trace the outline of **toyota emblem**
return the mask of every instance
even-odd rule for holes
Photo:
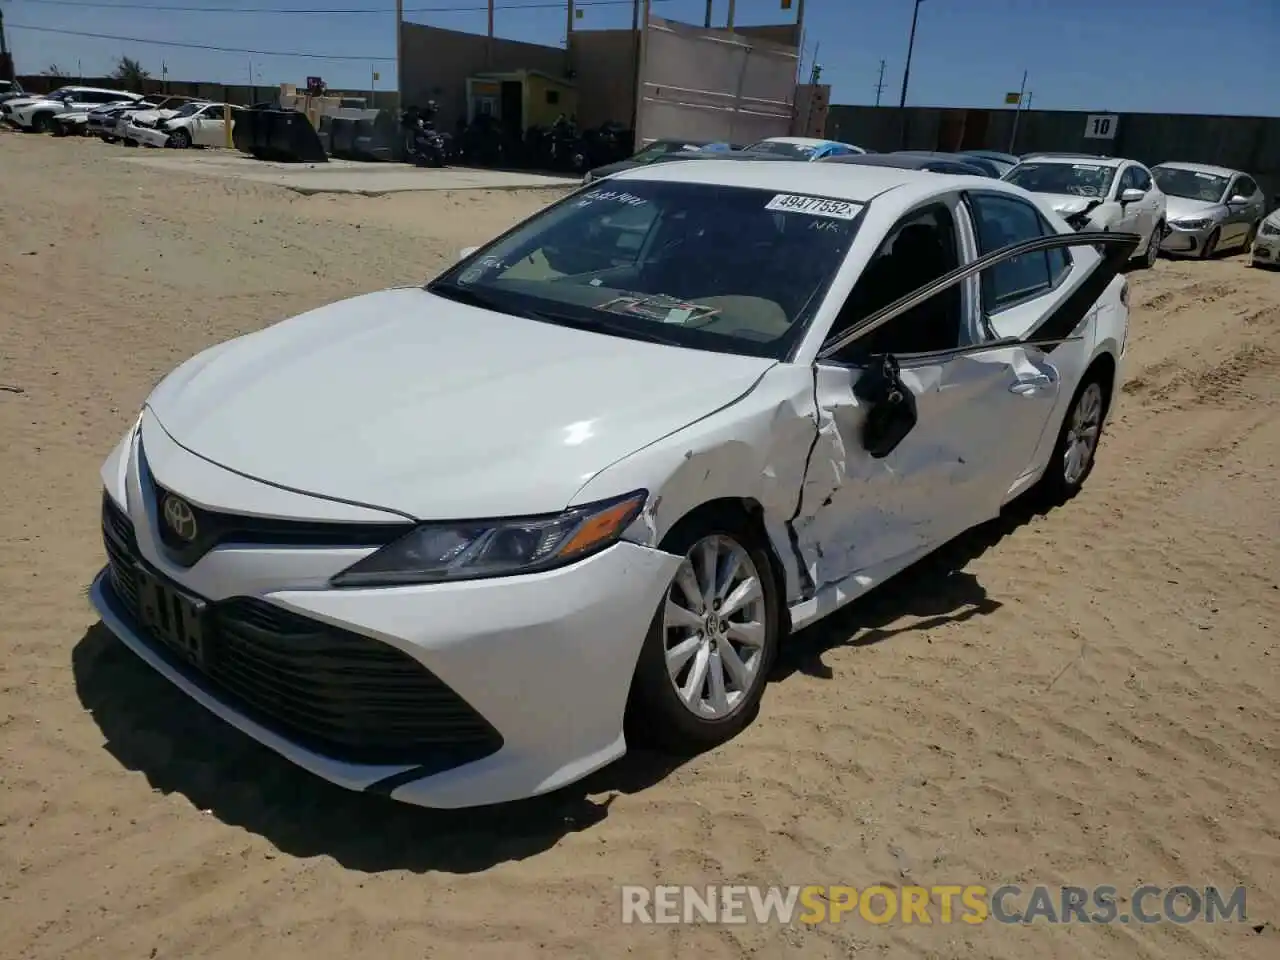
[[[189,504],[183,500],[173,495],[168,495],[165,499],[163,506],[163,514],[167,525],[174,535],[185,542],[189,543],[195,540],[198,532],[198,526],[194,512]]]

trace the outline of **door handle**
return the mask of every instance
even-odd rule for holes
[[[1053,384],[1053,378],[1045,374],[1036,374],[1019,378],[1008,388],[1011,393],[1023,395],[1034,393],[1041,388]]]

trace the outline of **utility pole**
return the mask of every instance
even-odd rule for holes
[[[713,0],[706,0],[705,6],[704,27],[706,29],[710,29],[712,25],[713,5]]]
[[[735,12],[736,0],[728,0],[728,8],[726,28],[731,31],[733,30],[735,23]]]
[[[919,7],[923,0],[914,0],[912,21],[910,31],[908,48],[904,70],[899,106],[901,113],[900,148],[905,149],[907,145],[907,116],[905,112],[905,104],[908,87],[911,63],[918,18]]]
[[[875,87],[876,95],[875,106],[878,107],[881,105],[881,98],[884,87],[884,75],[886,67],[886,62],[883,58],[880,62],[878,80]]]
[[[396,0],[396,9],[395,13],[396,19],[395,29],[396,49],[396,68],[395,72],[397,97],[396,102],[397,109],[403,109],[403,89],[404,91],[402,62],[403,56],[403,34],[402,30],[403,20],[403,0]]]
[[[1020,116],[1023,109],[1024,98],[1026,100],[1026,87],[1028,71],[1024,70],[1021,86],[1019,91],[1018,100],[1009,143],[1009,153],[1013,155],[1018,131]]]

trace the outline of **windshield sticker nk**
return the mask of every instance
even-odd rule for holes
[[[578,201],[577,206],[582,207],[589,205],[594,201],[602,201],[618,203],[633,206],[645,205],[648,201],[641,197],[622,191],[605,191],[597,190],[588,194]]]
[[[767,203],[765,208],[773,211],[802,213],[814,216],[832,217],[845,220],[853,220],[862,208],[861,204],[851,202],[808,196],[780,194],[775,196]]]

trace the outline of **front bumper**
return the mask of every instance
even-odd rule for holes
[[[1269,265],[1280,265],[1280,235],[1259,235],[1255,240],[1251,253],[1252,262]]]
[[[1169,223],[1166,228],[1166,234],[1161,243],[1160,249],[1164,252],[1172,254],[1196,254],[1203,250],[1216,225],[1211,223],[1202,228],[1190,229],[1180,227],[1173,223]]]
[[[209,602],[216,625],[206,642],[256,659],[234,676],[179,655],[144,628],[128,601],[128,585],[104,569],[90,595],[106,626],[141,658],[208,710],[288,759],[333,783],[429,807],[460,808],[508,801],[557,790],[624,754],[623,715],[639,647],[680,558],[639,545],[623,542],[570,567],[533,575],[447,584],[373,589],[327,589],[326,580],[370,549],[227,545],[215,548],[188,569],[171,564],[157,539],[157,507],[147,491],[154,480],[213,510],[207,492],[222,489],[239,499],[252,483],[264,497],[292,499],[276,515],[301,516],[310,504],[316,517],[331,517],[342,505],[266,487],[197,459],[145,425],[146,456],[137,437],[128,437],[105,464],[104,528],[114,502],[131,529],[137,563],[157,577]],[[354,755],[314,736],[315,716],[334,717],[334,694],[318,699],[319,681],[306,664],[283,660],[278,637],[254,637],[265,616],[273,622],[286,620],[323,639],[327,685],[351,684],[344,701],[364,705],[365,732],[384,741],[412,722],[426,748],[395,756]],[[397,661],[395,677],[361,676],[333,658],[357,649]],[[389,701],[396,708],[396,731],[368,726],[368,717],[385,717]],[[134,562],[119,556],[119,539],[106,536],[113,567]],[[433,711],[443,728],[436,737],[422,725],[422,714]],[[278,703],[283,702],[306,717],[298,723]],[[200,663],[223,663],[221,648]],[[225,641],[218,631],[232,619]]]
[[[169,131],[129,124],[126,128],[125,137],[144,145],[157,148],[166,146],[169,140]]]

